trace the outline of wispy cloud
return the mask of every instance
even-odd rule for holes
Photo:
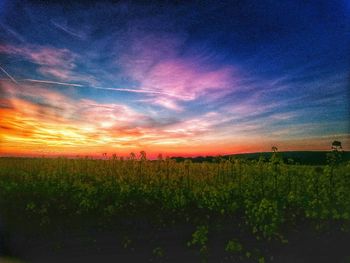
[[[189,100],[193,99],[191,97],[187,97],[183,95],[180,95],[175,93],[159,91],[155,90],[145,89],[137,89],[121,88],[117,88],[99,87],[91,86],[91,88],[106,90],[118,91],[123,92],[140,93],[149,94],[164,95],[166,96],[173,97],[181,99]]]
[[[33,62],[40,65],[51,66],[58,66],[66,68],[71,68],[75,67],[74,61],[77,55],[71,52],[67,49],[59,49],[51,47],[33,46],[26,46],[22,47],[11,45],[0,45],[0,53],[5,53],[5,54],[21,56],[28,59]]]
[[[0,27],[6,31],[9,35],[18,41],[19,41],[23,43],[27,42],[26,41],[24,37],[20,34],[16,32],[13,28],[8,25],[4,23],[1,23],[0,21]]]
[[[142,113],[137,112],[126,105],[111,103],[101,103],[87,99],[73,99],[57,91],[50,90],[44,87],[23,83],[23,90],[8,82],[2,81],[1,85],[11,97],[11,102],[14,108],[0,107],[4,112],[4,117],[0,122],[3,133],[3,139],[6,143],[22,141],[24,147],[29,145],[42,143],[47,147],[64,146],[68,141],[70,146],[78,147],[82,142],[87,147],[106,146],[108,144],[119,145],[121,142],[126,148],[130,142],[141,144],[147,144],[148,138],[155,138],[159,132],[159,128],[168,124],[160,120],[159,122]]]
[[[84,40],[86,39],[86,35],[83,32],[75,30],[68,26],[66,21],[59,21],[61,22],[54,20],[56,19],[51,19],[50,21],[52,25],[53,25],[57,28],[70,35],[71,36],[78,38],[82,40]]]
[[[98,83],[94,77],[90,75],[83,74],[77,71],[77,61],[80,56],[72,52],[67,49],[61,49],[52,47],[32,45],[26,46],[21,47],[13,45],[0,45],[0,53],[6,54],[12,56],[18,56],[26,59],[34,64],[38,65],[37,71],[42,75],[48,77],[54,78],[60,82],[78,82],[85,83],[93,85],[97,85]]]
[[[234,91],[234,85],[237,78],[235,75],[235,69],[230,65],[213,66],[212,63],[216,61],[208,60],[206,53],[195,57],[181,56],[180,52],[183,39],[173,36],[165,38],[165,36],[139,36],[133,32],[131,41],[131,48],[125,51],[118,62],[126,75],[138,82],[138,88],[129,92],[149,93],[155,95],[149,101],[167,108],[176,109],[180,108],[179,102],[193,101],[199,98],[206,99],[220,98],[226,94]]]

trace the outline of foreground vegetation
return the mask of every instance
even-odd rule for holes
[[[147,160],[143,151],[138,159],[134,154],[125,159],[116,157],[102,160],[89,159],[43,158],[0,158],[0,215],[16,227],[23,219],[36,222],[38,227],[44,227],[56,224],[59,218],[70,220],[97,221],[104,225],[112,225],[118,220],[132,220],[136,218],[142,218],[160,226],[167,227],[178,223],[191,224],[196,227],[186,246],[198,248],[202,255],[207,254],[208,233],[213,222],[219,224],[220,220],[228,220],[247,231],[258,239],[267,241],[274,240],[287,243],[286,230],[294,227],[301,221],[310,221],[317,228],[330,222],[339,224],[344,230],[350,224],[350,163],[340,161],[340,152],[329,153],[328,164],[323,166],[310,166],[294,165],[292,160],[285,164],[279,153],[274,153],[269,160],[262,158],[253,162],[232,158],[228,160],[217,158],[215,162],[191,163],[190,161],[178,162],[160,157],[155,161]],[[251,252],[244,250],[241,243],[234,236],[225,244],[225,250],[234,253],[245,253],[248,258]],[[163,254],[161,248],[155,248],[155,254]]]

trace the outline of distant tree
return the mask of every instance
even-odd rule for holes
[[[272,150],[275,154],[278,150],[279,149],[275,146],[272,146]]]
[[[141,151],[140,154],[140,160],[144,161],[147,160],[146,153],[145,151]]]
[[[333,151],[337,151],[342,150],[342,146],[340,141],[333,141],[332,144],[331,148]]]
[[[278,148],[276,146],[272,146],[272,151],[273,153],[270,159],[270,162],[274,164],[278,164],[283,162],[283,160],[279,153],[278,152]]]
[[[342,150],[342,146],[340,141],[333,141],[331,145],[332,152],[328,153],[327,156],[327,160],[328,164],[333,166],[339,164],[342,160],[343,151]]]
[[[130,160],[135,160],[136,158],[136,156],[134,152],[131,152],[130,154],[130,158],[129,156]]]

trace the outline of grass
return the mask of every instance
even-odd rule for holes
[[[215,163],[193,163],[189,161],[180,162],[170,159],[161,159],[154,161],[133,158],[127,159],[113,157],[107,160],[52,158],[0,158],[0,210],[5,221],[14,229],[24,227],[23,217],[33,229],[53,225],[63,218],[68,222],[96,222],[106,226],[115,224],[116,220],[133,220],[137,218],[144,218],[164,227],[179,223],[197,225],[191,245],[197,245],[203,252],[206,248],[208,224],[230,218],[237,221],[248,231],[258,239],[285,241],[283,234],[301,221],[313,222],[317,226],[330,222],[336,222],[346,226],[350,219],[350,163],[340,163],[335,156],[327,165],[319,166],[292,165],[284,163],[281,155],[275,152],[268,161],[262,158],[254,161],[247,161],[232,158],[219,160]],[[227,245],[229,250],[236,250],[237,244],[232,242]]]

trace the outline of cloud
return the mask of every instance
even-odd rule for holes
[[[100,87],[96,87],[92,86],[91,88],[99,89],[104,90],[108,90],[124,92],[137,93],[151,94],[162,95],[166,95],[166,96],[178,98],[183,99],[184,97],[183,95],[179,95],[175,93],[165,92],[155,90],[145,89],[138,89],[120,88],[116,88]],[[189,100],[192,98],[188,97]]]
[[[37,71],[42,75],[48,77],[55,78],[55,80],[66,82],[78,82],[93,85],[99,84],[93,76],[80,73],[77,70],[77,64],[80,56],[76,54],[65,48],[61,49],[52,47],[33,45],[21,46],[22,47],[11,45],[0,45],[0,53],[6,54],[12,56],[18,56],[24,58],[33,63],[38,65]]]
[[[157,91],[172,93],[176,94],[180,100],[186,101],[187,100],[193,100],[199,97],[207,94],[211,91],[215,91],[226,90],[230,88],[233,80],[232,73],[233,70],[228,66],[215,70],[210,70],[204,69],[200,62],[195,63],[190,59],[175,59],[173,60],[161,61],[147,70],[147,75],[141,79],[137,79],[142,87],[155,89]]]
[[[9,35],[13,38],[23,43],[26,42],[25,38],[20,34],[16,32],[13,28],[8,25],[4,23],[0,22],[0,27],[4,29],[8,34]]]
[[[0,102],[0,111],[2,118],[0,121],[1,139],[4,144],[4,149],[11,150],[10,148],[20,143],[24,148],[36,145],[49,148],[56,147],[88,147],[121,147],[132,148],[135,144],[142,145],[147,144],[151,138],[157,138],[160,129],[176,121],[172,119],[164,120],[156,120],[142,113],[137,112],[126,105],[113,103],[101,103],[88,99],[73,99],[60,92],[54,91],[41,86],[42,83],[24,83],[19,87],[8,81],[1,81],[1,86],[11,98],[7,99],[2,98]]]
[[[41,153],[59,152],[63,154],[76,153],[87,154],[100,151],[112,153],[116,151],[120,154],[126,154],[131,151],[144,149],[152,154],[163,152],[170,154],[182,154],[186,155],[228,153],[235,151],[239,152],[259,150],[269,150],[272,145],[277,144],[281,150],[285,147],[292,147],[290,141],[295,141],[294,148],[307,149],[305,142],[316,147],[317,136],[312,140],[307,137],[321,129],[325,130],[328,126],[321,126],[317,123],[310,125],[306,124],[302,126],[290,125],[302,112],[287,111],[283,113],[270,110],[278,106],[258,105],[258,101],[250,100],[250,111],[247,103],[243,109],[243,104],[236,107],[232,106],[231,111],[224,111],[220,108],[203,114],[195,114],[191,116],[180,116],[176,118],[152,118],[150,113],[137,111],[126,104],[114,103],[104,103],[84,98],[73,98],[65,94],[61,90],[55,91],[47,88],[45,83],[22,82],[20,87],[14,83],[2,80],[0,86],[4,92],[0,101],[0,138],[2,145],[1,153]],[[330,143],[323,137],[322,145],[317,147],[324,149]],[[260,115],[254,114],[254,109],[259,111]],[[333,135],[331,130],[328,139]],[[347,140],[343,145],[347,148]],[[232,113],[236,111],[237,115]]]
[[[66,21],[61,19],[60,21],[53,19],[50,20],[50,21],[52,25],[58,29],[68,34],[69,35],[82,40],[86,40],[86,35],[83,31],[79,31],[74,29],[73,28],[68,26]]]
[[[12,103],[11,100],[3,98],[0,98],[0,109],[13,109]]]
[[[134,32],[129,36],[131,44],[122,54],[117,60],[117,64],[122,68],[123,74],[125,74],[138,83],[137,88],[128,91],[148,94],[148,102],[173,110],[179,110],[183,109],[180,103],[193,101],[199,98],[206,100],[214,100],[234,91],[234,85],[237,79],[235,69],[230,65],[225,65],[215,66],[215,62],[208,58],[207,54],[199,54],[193,57],[181,55],[182,46],[185,40],[184,36],[166,35],[148,35],[144,36],[144,33]]]
[[[34,63],[41,65],[50,66],[58,66],[66,68],[74,68],[75,66],[74,62],[77,56],[77,55],[71,52],[67,49],[59,49],[51,47],[37,46],[22,47],[10,45],[0,45],[0,53],[5,53],[5,54],[21,56],[28,59]]]

